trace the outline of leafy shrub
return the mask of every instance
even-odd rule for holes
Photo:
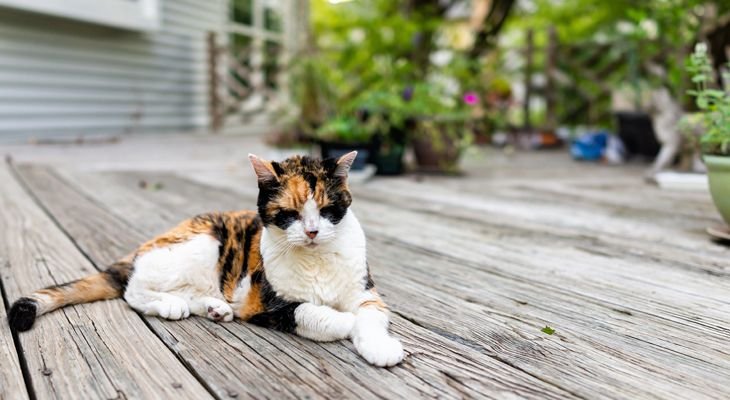
[[[690,57],[687,69],[692,75],[692,79],[697,89],[688,92],[695,97],[697,107],[703,112],[706,131],[701,139],[701,147],[704,154],[717,155],[730,155],[730,93],[726,90],[714,88],[714,71],[708,55],[706,45],[700,43],[695,47],[695,51]],[[724,82],[730,82],[730,73],[724,72],[723,77]]]

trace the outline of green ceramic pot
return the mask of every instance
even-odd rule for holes
[[[717,156],[705,155],[704,160],[708,170],[709,184],[712,197],[715,204],[726,223],[730,226],[730,156]]]

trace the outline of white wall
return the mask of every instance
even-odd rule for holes
[[[0,7],[0,142],[50,137],[118,134],[130,132],[182,131],[208,128],[206,34],[210,30],[221,31],[228,18],[228,0],[160,0],[160,29],[153,32],[128,31]]]

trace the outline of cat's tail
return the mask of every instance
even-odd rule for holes
[[[133,267],[132,262],[120,261],[112,265],[105,271],[63,284],[48,287],[37,291],[26,297],[22,297],[13,303],[8,315],[8,320],[12,329],[20,332],[29,330],[33,325],[36,317],[65,306],[121,297],[124,293],[125,288]]]

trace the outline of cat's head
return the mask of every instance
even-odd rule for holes
[[[254,155],[248,155],[258,179],[259,193],[257,206],[265,227],[285,236],[290,245],[312,247],[331,241],[335,237],[338,224],[344,219],[352,199],[347,183],[348,172],[357,154],[353,151],[337,159],[321,160],[304,156],[295,156],[280,162],[262,160]]]

